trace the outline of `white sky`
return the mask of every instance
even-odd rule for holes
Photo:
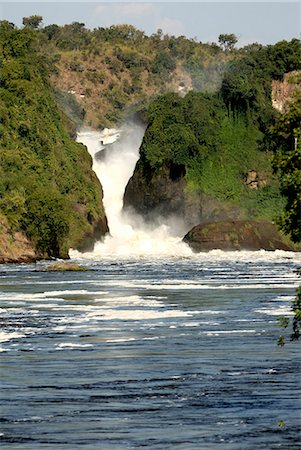
[[[43,16],[44,26],[54,23],[61,25],[75,21],[84,22],[87,28],[107,27],[113,24],[129,23],[144,31],[149,35],[156,32],[159,27],[166,33],[194,38],[203,42],[216,42],[220,33],[235,33],[239,38],[239,46],[254,42],[259,42],[263,44],[272,44],[283,39],[288,40],[301,37],[301,1],[255,1],[251,2],[243,1],[216,1],[206,2],[202,1],[182,2],[169,1],[165,2],[154,1],[150,2],[134,1],[89,2],[79,1],[52,2],[36,1],[31,2],[10,0],[10,2],[0,2],[0,18],[11,21],[18,27],[22,26],[22,18],[35,14]]]

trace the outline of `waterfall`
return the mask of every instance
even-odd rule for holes
[[[79,258],[99,259],[105,256],[109,257],[116,256],[134,256],[138,257],[149,256],[170,256],[174,255],[181,256],[191,255],[191,251],[187,245],[182,242],[182,236],[175,236],[170,226],[163,223],[158,226],[145,225],[142,217],[127,214],[123,212],[123,196],[128,181],[132,175],[139,157],[139,150],[145,129],[139,125],[132,123],[124,126],[121,130],[113,129],[106,129],[101,132],[82,129],[77,136],[77,141],[83,143],[87,148],[93,159],[93,168],[103,187],[103,202],[108,222],[110,233],[103,240],[96,243],[93,252],[82,254],[74,250],[70,250],[70,257]]]

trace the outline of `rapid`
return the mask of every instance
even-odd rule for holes
[[[131,449],[168,450],[295,450],[300,447],[300,342],[289,342],[283,347],[277,346],[277,337],[290,331],[279,328],[278,318],[292,317],[291,303],[299,282],[296,269],[301,266],[301,254],[289,252],[224,252],[216,250],[208,253],[194,254],[166,224],[148,229],[139,218],[126,216],[122,212],[123,191],[137,161],[142,132],[132,128],[115,142],[119,129],[102,134],[87,130],[80,132],[78,139],[86,144],[94,159],[94,169],[101,180],[104,190],[104,201],[111,233],[88,254],[70,250],[70,257],[89,270],[85,272],[45,272],[49,262],[41,261],[34,264],[1,265],[0,269],[1,343],[1,425],[0,434],[1,450],[66,450],[124,450]],[[115,145],[123,142],[121,151]]]

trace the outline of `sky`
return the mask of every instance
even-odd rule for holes
[[[182,2],[168,1],[164,2],[156,1],[149,2],[137,1],[86,2],[82,1],[34,1],[30,2],[9,0],[11,2],[0,2],[0,20],[9,20],[19,27],[23,26],[21,18],[36,14],[42,16],[44,26],[54,23],[62,25],[76,21],[85,23],[87,28],[108,27],[114,24],[130,24],[150,35],[160,29],[165,33],[177,36],[182,35],[203,42],[218,42],[218,36],[223,33],[235,33],[239,40],[239,47],[255,42],[265,44],[273,44],[281,40],[289,40],[293,38],[301,38],[301,1],[264,1],[256,0],[252,2],[242,1],[214,1],[208,2],[202,1]]]

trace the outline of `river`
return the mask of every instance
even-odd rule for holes
[[[2,345],[1,362],[2,396],[1,449],[63,449],[118,450],[142,448],[157,449],[220,449],[227,450],[300,449],[300,359],[299,343],[289,343],[283,348],[277,346],[277,337],[281,332],[276,319],[290,313],[290,303],[298,281],[294,271],[301,264],[300,255],[282,252],[226,253],[216,251],[208,254],[185,257],[88,260],[80,261],[92,271],[72,273],[46,273],[40,270],[47,264],[1,266]]]
[[[122,142],[125,152],[121,156],[119,147],[112,147],[106,158],[95,158],[101,149],[99,133],[83,132],[78,138],[87,144],[94,159],[94,169],[104,185],[104,200],[111,233],[103,242],[97,243],[93,252],[83,254],[70,249],[71,260],[84,265],[89,271],[57,273],[43,271],[49,262],[42,261],[35,264],[2,265],[0,269],[1,341],[1,449],[112,450],[140,449],[159,450],[295,450],[300,448],[300,342],[289,342],[283,347],[277,346],[277,337],[283,332],[277,324],[277,318],[291,315],[291,302],[299,281],[295,270],[301,265],[301,254],[286,252],[222,252],[217,250],[194,255],[178,234],[164,223],[146,227],[142,220],[122,214],[122,197],[125,185],[135,166],[142,134],[140,129],[135,142]]]

